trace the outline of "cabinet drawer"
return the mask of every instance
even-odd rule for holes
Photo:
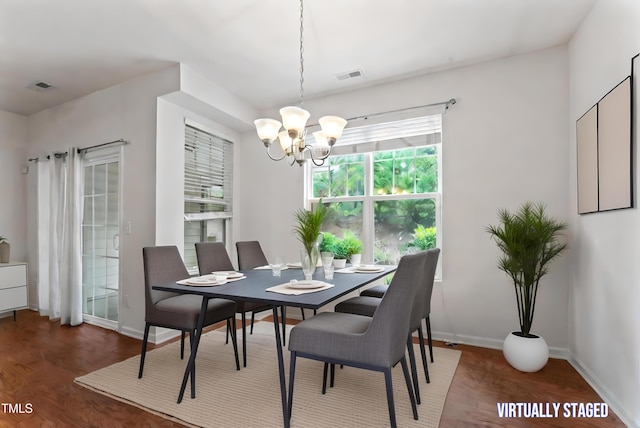
[[[9,266],[0,266],[0,289],[12,288],[20,286],[26,286],[26,265],[11,265]]]
[[[4,311],[9,310],[19,309],[27,307],[27,286],[20,286],[22,287],[7,288],[0,290],[0,312]]]

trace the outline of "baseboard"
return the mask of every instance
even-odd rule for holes
[[[180,331],[178,330],[157,327],[151,329],[148,339],[149,343],[157,344],[161,344],[175,338],[180,336]],[[126,327],[125,326],[120,333],[126,336],[134,338],[140,340],[142,340],[144,336],[144,331]]]
[[[432,331],[432,338],[435,340],[441,340],[448,344],[461,344],[499,350],[503,350],[503,340],[455,334],[443,332]],[[549,347],[549,356],[552,358],[568,360],[569,355],[568,348]]]
[[[120,334],[137,339],[142,340],[143,336],[143,331],[129,327],[123,326],[120,332]]]
[[[571,353],[569,353],[568,361],[583,378],[606,403],[609,407],[622,421],[627,427],[631,427],[640,428],[640,420],[633,421],[632,417],[628,415],[615,396],[599,379],[595,374],[584,365]]]

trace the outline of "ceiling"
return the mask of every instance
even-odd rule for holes
[[[183,63],[245,100],[259,110],[297,101],[299,97],[299,41],[300,34],[299,1],[293,0],[0,0],[0,110],[28,115],[176,63]],[[596,0],[306,0],[304,6],[304,91],[305,99],[379,83],[542,49],[566,43],[595,4]],[[339,80],[336,75],[357,70],[363,72],[361,77]],[[45,82],[53,86],[45,91],[31,89],[36,82]]]

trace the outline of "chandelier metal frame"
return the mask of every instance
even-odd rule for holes
[[[348,122],[339,116],[325,116],[319,119],[320,131],[313,132],[315,144],[306,143],[307,132],[306,123],[310,116],[309,112],[303,109],[304,101],[304,11],[303,0],[300,0],[300,24],[299,57],[300,87],[299,91],[300,107],[291,106],[283,107],[280,111],[282,122],[268,118],[262,118],[254,121],[258,135],[265,147],[269,158],[277,162],[288,157],[290,166],[296,163],[301,166],[308,160],[312,161],[314,165],[319,166],[323,165],[325,160],[331,155],[333,147]],[[275,140],[279,140],[283,153],[280,157],[274,156],[270,150]],[[285,128],[281,132],[281,127]]]

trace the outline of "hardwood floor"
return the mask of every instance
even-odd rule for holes
[[[86,324],[79,327],[64,327],[32,311],[25,310],[18,312],[16,323],[11,316],[0,320],[0,427],[180,427],[183,426],[79,386],[72,381],[77,377],[140,353],[141,342],[108,330]],[[568,418],[563,417],[532,419],[517,418],[499,419],[496,403],[507,402],[548,403],[595,403],[603,401],[565,360],[551,360],[539,373],[525,374],[512,369],[504,360],[500,351],[460,345],[455,347],[463,352],[448,396],[441,421],[441,427],[507,426],[512,427],[624,427],[623,423],[609,409],[609,417],[602,419]]]

